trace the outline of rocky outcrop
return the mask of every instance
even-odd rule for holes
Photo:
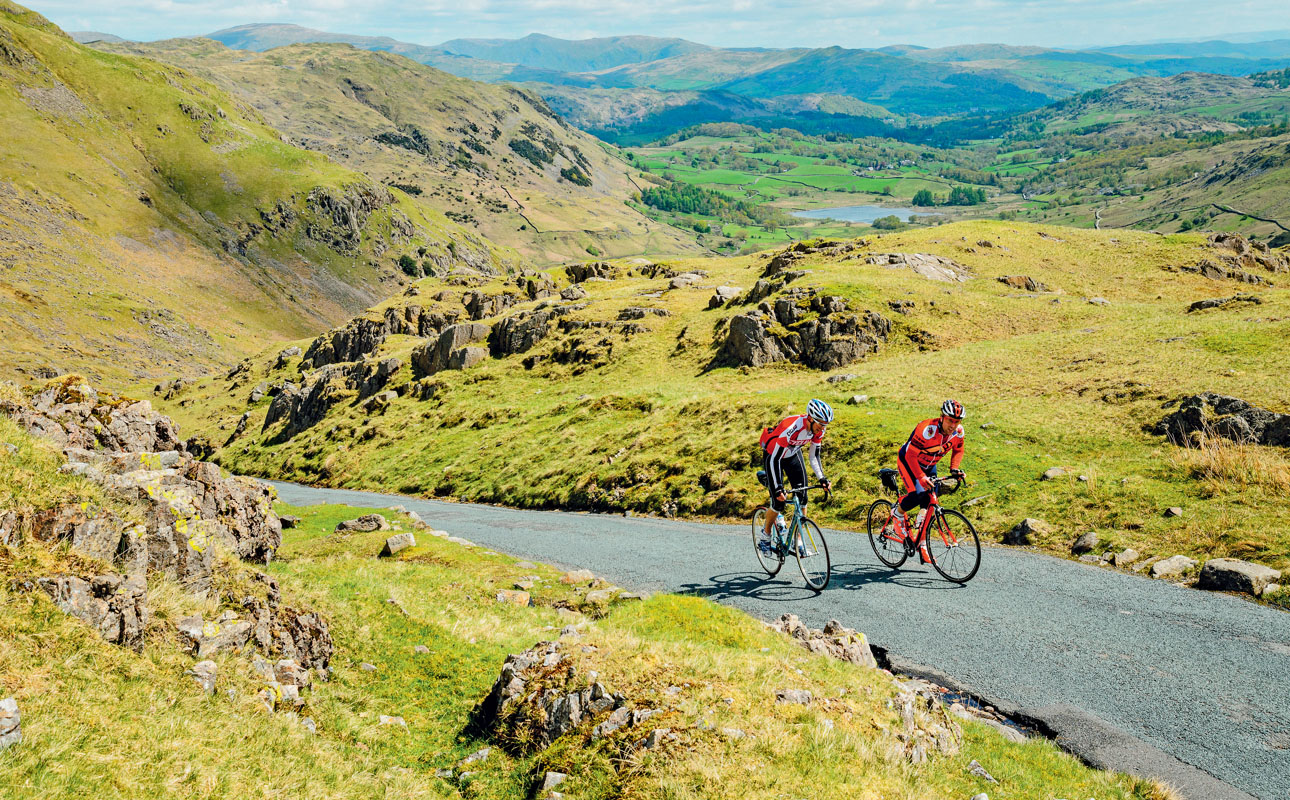
[[[0,413],[6,413],[31,432],[53,442],[60,447],[109,451],[162,451],[182,449],[177,428],[170,419],[154,411],[148,401],[130,401],[100,393],[79,378],[71,377],[50,384],[25,401],[0,400]]]
[[[912,764],[924,764],[933,753],[949,756],[959,754],[964,740],[961,728],[946,712],[936,691],[927,683],[912,681],[898,684],[900,689],[892,704],[900,718],[901,728],[893,734],[902,748],[905,758]]]
[[[1216,232],[1209,235],[1208,243],[1219,259],[1228,266],[1245,270],[1260,270],[1272,273],[1290,272],[1290,257],[1286,253],[1273,250],[1265,243],[1253,241],[1238,233]]]
[[[61,610],[86,622],[110,642],[140,650],[148,620],[147,577],[162,574],[198,597],[207,598],[219,578],[219,599],[226,599],[248,583],[242,603],[251,618],[243,623],[233,611],[214,621],[239,648],[250,641],[263,649],[325,668],[333,647],[326,623],[317,614],[283,606],[277,584],[266,575],[213,558],[216,547],[247,561],[268,563],[281,543],[281,524],[272,510],[273,490],[260,483],[239,477],[225,477],[216,465],[200,461],[175,445],[174,424],[142,404],[94,390],[76,380],[58,384],[55,399],[73,397],[82,409],[69,413],[66,402],[50,401],[50,388],[37,393],[33,403],[10,399],[4,410],[37,434],[55,430],[54,441],[86,443],[91,447],[64,446],[64,471],[98,482],[119,511],[105,510],[88,503],[69,503],[28,511],[10,511],[0,516],[7,545],[17,546],[27,539],[40,544],[65,544],[80,557],[77,574],[20,579],[13,584],[20,590],[46,592]],[[219,630],[199,618],[187,627],[199,653],[205,639],[219,639]],[[122,451],[109,449],[120,444],[170,446],[156,451]],[[114,571],[83,574],[86,559],[98,559]]]
[[[363,360],[376,353],[390,335],[403,335],[431,338],[436,336],[446,327],[455,323],[461,313],[455,309],[442,310],[435,308],[428,309],[417,305],[389,307],[379,318],[363,316],[353,318],[344,325],[320,335],[311,342],[300,362],[301,371],[317,369],[331,364]]]
[[[557,294],[555,284],[547,274],[529,271],[525,271],[515,278],[515,283],[529,300],[543,299]]]
[[[1240,234],[1223,232],[1210,234],[1208,241],[1207,256],[1200,259],[1196,264],[1186,265],[1176,268],[1181,272],[1199,274],[1212,280],[1233,280],[1249,284],[1262,284],[1268,281],[1258,273],[1281,273],[1290,272],[1290,258],[1285,253],[1272,250],[1267,244],[1251,241]]]
[[[313,188],[306,200],[307,217],[305,235],[342,254],[356,255],[361,244],[363,231],[372,213],[393,203],[393,195],[381,185],[360,184],[347,187],[343,194],[324,187]]]
[[[473,713],[473,724],[511,752],[525,754],[544,749],[560,737],[584,724],[613,712],[623,718],[619,728],[636,720],[638,724],[651,716],[646,711],[625,709],[625,697],[612,694],[599,682],[578,681],[569,661],[560,651],[560,643],[543,642],[530,649],[507,657],[500,674],[489,693]],[[602,735],[614,732],[605,728]]]
[[[512,292],[507,292],[496,294],[491,294],[480,291],[472,291],[466,293],[461,300],[470,320],[478,320],[497,316],[523,300],[521,296]]]
[[[917,253],[887,253],[867,256],[864,263],[883,266],[892,269],[908,269],[921,276],[930,280],[954,283],[967,281],[970,277],[968,268],[949,259],[931,254]]]
[[[1263,302],[1260,297],[1246,294],[1240,294],[1225,298],[1209,298],[1193,302],[1187,309],[1187,313],[1193,313],[1199,311],[1218,309],[1224,309],[1241,304],[1259,305]]]
[[[381,392],[403,365],[397,358],[361,362],[330,364],[306,376],[302,386],[286,385],[274,397],[268,408],[262,430],[267,430],[275,424],[286,421],[280,437],[288,439],[319,422],[333,406],[346,401],[360,401]]]
[[[467,365],[469,354],[463,351],[469,345],[487,340],[491,331],[490,326],[482,323],[473,322],[449,326],[442,331],[436,341],[416,347],[411,355],[414,380],[429,376],[446,369],[460,369]]]
[[[241,601],[244,618],[250,625],[250,643],[264,654],[279,658],[290,659],[325,678],[334,649],[334,643],[326,620],[313,611],[288,606],[283,602],[277,581],[262,573],[252,572],[250,576],[259,591],[247,594]]]
[[[815,241],[803,241],[795,243],[787,248],[774,254],[763,271],[762,278],[769,278],[777,276],[796,268],[799,261],[808,255],[820,255],[826,257],[834,257],[851,253],[867,245],[864,239],[844,242],[838,241],[825,242]]]
[[[555,310],[522,312],[505,318],[494,324],[488,338],[490,351],[493,357],[500,358],[528,351],[550,333],[551,323],[560,313]]]
[[[847,303],[839,297],[814,295],[812,290],[803,290],[781,296],[772,305],[763,301],[756,311],[734,316],[728,323],[718,357],[720,363],[758,367],[785,360],[823,370],[832,370],[854,362],[877,350],[880,344],[886,341],[891,329],[890,321],[868,309],[861,314],[848,313]],[[818,316],[803,320],[808,311]]]
[[[1029,292],[1049,292],[1050,290],[1046,285],[1033,279],[1029,276],[1021,275],[1007,275],[997,277],[998,281],[1013,288]]]
[[[572,283],[581,283],[589,279],[611,280],[617,278],[622,273],[622,269],[607,262],[588,262],[590,263],[573,264],[566,267],[566,271]]]
[[[1213,393],[1204,393],[1181,399],[1176,410],[1165,417],[1152,428],[1154,434],[1166,436],[1174,444],[1183,445],[1192,444],[1203,435],[1216,435],[1235,442],[1285,447],[1290,446],[1290,415],[1269,411],[1237,398]]]
[[[129,578],[114,574],[105,574],[85,578],[65,575],[19,582],[15,588],[29,590],[37,588],[47,593],[60,610],[83,621],[100,634],[105,641],[139,651],[143,648],[144,633],[149,617],[146,601],[146,583],[142,577]]]
[[[876,667],[877,663],[864,634],[843,626],[836,620],[830,620],[821,631],[808,628],[796,615],[786,613],[771,627],[793,638],[804,648],[814,653],[824,654],[845,661],[863,666]]]

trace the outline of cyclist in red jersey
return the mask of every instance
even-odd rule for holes
[[[930,504],[930,497],[937,475],[937,463],[948,453],[950,457],[951,476],[961,479],[966,475],[959,467],[964,454],[964,432],[960,423],[964,416],[963,406],[953,399],[943,402],[940,417],[927,419],[917,425],[908,440],[900,449],[898,455],[898,469],[907,490],[906,494],[891,511],[899,530],[908,531],[909,527],[905,514],[917,506],[925,510]],[[919,552],[921,563],[928,563],[930,559],[924,543],[920,543]]]

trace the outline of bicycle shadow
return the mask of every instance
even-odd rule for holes
[[[779,602],[796,602],[818,597],[817,593],[805,587],[798,575],[796,581],[782,572],[775,577],[770,577],[760,572],[727,573],[711,576],[706,583],[691,582],[681,585],[677,593],[696,595],[719,601],[740,598]]]
[[[885,566],[865,563],[839,563],[833,565],[831,581],[827,590],[836,588],[854,591],[874,583],[891,584],[911,588],[941,590],[953,590],[966,588],[964,586],[946,581],[929,565],[904,566],[896,571]]]

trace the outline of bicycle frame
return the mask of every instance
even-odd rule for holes
[[[917,536],[910,542],[911,546],[916,549],[925,543],[934,519],[939,520],[941,515],[939,509],[940,505],[938,496],[935,490],[929,491],[930,501],[922,522],[917,532]],[[957,544],[957,539],[946,526],[940,526],[942,539],[948,548]],[[902,543],[908,540],[904,536],[898,537],[885,534],[884,537]]]
[[[824,488],[820,486],[809,486],[793,489],[789,489],[785,492],[793,506],[793,512],[783,542],[772,525],[772,546],[779,555],[786,555],[797,541],[800,525],[805,516],[802,510],[803,503],[797,502],[797,493],[801,492],[804,496],[810,489]]]
[[[785,555],[790,548],[790,543],[795,542],[801,521],[804,516],[801,509],[801,504],[792,500],[793,510],[786,532],[781,539],[777,526],[772,526],[772,547],[781,555]],[[795,497],[790,491],[789,495]],[[780,517],[784,516],[781,511]]]

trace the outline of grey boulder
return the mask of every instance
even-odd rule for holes
[[[1201,569],[1197,588],[1211,590],[1240,592],[1257,596],[1261,595],[1269,584],[1277,583],[1281,576],[1281,572],[1266,566],[1236,559],[1219,558],[1207,561]]]

